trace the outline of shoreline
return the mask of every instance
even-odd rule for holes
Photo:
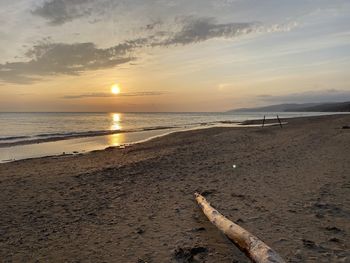
[[[131,130],[120,130],[98,131],[94,131],[82,132],[75,134],[68,135],[70,134],[68,134],[60,136],[55,136],[53,133],[52,137],[46,138],[34,138],[30,140],[26,140],[11,142],[1,142],[0,144],[0,148],[4,148],[23,145],[40,144],[38,143],[52,142],[81,138],[95,137],[102,136],[106,136],[116,134],[125,133],[138,132],[147,131],[160,130],[178,128],[174,126],[170,127],[166,126],[168,127],[154,127]],[[24,137],[26,136],[22,136],[22,138]]]
[[[260,119],[259,119],[233,120],[210,121],[206,122],[197,122],[177,125],[155,126],[136,128],[132,129],[120,130],[100,130],[92,131],[94,130],[82,131],[72,131],[65,133],[53,133],[30,135],[20,135],[5,137],[0,137],[0,149],[5,148],[22,145],[28,145],[49,142],[54,142],[63,140],[67,140],[79,138],[83,138],[104,136],[122,133],[140,132],[147,131],[159,130],[168,129],[187,129],[187,127],[192,127],[197,128],[202,126],[211,125],[215,125],[236,124],[247,125],[250,121],[252,124],[259,123]],[[327,113],[321,112],[319,113],[313,113],[316,115],[294,116],[281,116],[281,119],[287,119],[323,116],[330,116],[337,115],[350,114],[350,113],[337,113],[331,112]],[[277,118],[270,114],[284,114],[283,113],[265,113],[267,117],[266,120],[266,124]],[[258,112],[254,114],[261,114],[261,120],[265,114]],[[296,114],[307,114],[302,112],[301,112]]]
[[[122,148],[111,148],[79,155],[38,158],[0,164],[0,207],[2,214],[0,221],[0,257],[6,261],[44,261],[57,262],[68,261],[121,262],[178,262],[177,256],[185,256],[194,251],[199,252],[193,256],[198,262],[250,262],[203,216],[194,199],[194,192],[202,193],[210,203],[227,217],[259,237],[290,262],[345,262],[349,259],[350,229],[350,177],[350,131],[341,127],[350,123],[350,115],[325,116],[288,119],[288,124],[282,128],[276,126],[244,128],[219,127],[179,132]]]
[[[80,134],[76,134],[63,137],[54,137],[6,143],[1,141],[0,145],[0,166],[2,163],[15,162],[21,160],[48,157],[54,157],[71,155],[84,154],[98,150],[103,150],[110,147],[122,147],[125,145],[130,145],[136,143],[141,143],[148,140],[176,132],[197,129],[216,127],[260,127],[262,120],[258,119],[251,119],[253,120],[234,121],[201,122],[178,126],[166,126],[148,127],[131,130],[111,131],[95,132],[83,132]],[[341,116],[347,114],[341,113],[329,113],[329,115],[323,113],[322,115],[310,116],[286,117],[281,117],[282,125],[288,124],[282,120],[290,120],[304,118],[328,116]],[[111,144],[110,142],[115,140],[110,137],[122,135],[126,138],[126,142],[118,143],[118,145]],[[267,117],[264,126],[279,125],[274,117]],[[147,133],[153,131],[156,133],[136,139],[128,139],[128,137],[140,137],[132,135]],[[16,152],[25,152],[26,154],[17,155]],[[76,144],[77,148],[72,148],[70,144]],[[87,143],[91,146],[85,148],[83,145]],[[169,132],[163,133],[166,129]],[[90,145],[94,143],[96,145]],[[46,149],[50,148],[54,150]]]
[[[95,149],[85,150],[71,149],[71,151],[62,150],[61,153],[55,153],[44,155],[33,156],[29,156],[24,158],[0,159],[0,163],[16,162],[17,161],[30,159],[50,157],[57,157],[62,156],[83,154],[87,154],[91,152],[105,150],[109,148],[118,148],[146,142],[160,137],[169,135],[173,133],[180,132],[184,132],[194,130],[206,129],[218,127],[239,128],[243,128],[258,127],[261,125],[251,124],[245,124],[245,122],[241,122],[225,121],[226,122],[208,123],[202,123],[198,126],[188,127],[169,127],[153,129],[145,129],[138,131],[124,131],[116,133],[113,132],[112,135],[124,134],[140,134],[154,131],[159,134],[147,136],[145,138],[124,143],[120,143],[119,145],[105,145],[105,147],[99,147]],[[29,144],[13,144],[10,146],[0,146],[0,152],[2,148],[14,149],[12,147],[16,147],[26,146],[30,147],[31,145],[35,146],[47,143],[58,143],[62,141],[66,141],[73,142],[70,140],[79,139],[86,139],[91,137],[104,138],[108,138],[109,135],[96,135],[80,137],[75,138],[75,137],[70,138],[70,137],[63,138],[59,140],[44,140]],[[267,121],[265,125],[266,127],[270,126],[279,125],[281,124],[270,121],[270,122]],[[287,122],[282,122],[283,125],[287,124]],[[163,131],[167,131],[164,134]],[[18,149],[20,151],[22,150]],[[1,157],[1,151],[0,154]]]
[[[30,159],[56,157],[82,154],[86,154],[97,151],[102,151],[113,148],[124,148],[124,147],[149,141],[154,139],[172,134],[172,133],[211,128],[216,127],[235,127],[232,125],[239,124],[233,122],[230,124],[203,124],[189,128],[184,127],[172,128],[151,129],[147,129],[138,131],[126,132],[112,133],[112,135],[117,135],[128,134],[131,138],[135,137],[139,139],[130,139],[129,142],[127,138],[123,143],[118,143],[118,145],[110,145],[110,143],[106,143],[104,146],[98,145],[91,146],[89,150],[79,150],[74,148],[69,151],[65,150],[59,151],[63,153],[59,153],[46,155],[40,154],[36,157],[28,157],[16,159],[7,159],[0,160],[0,164],[5,163],[13,162]],[[94,136],[89,136],[74,138],[66,138],[59,140],[55,140],[41,141],[36,143],[30,144],[16,144],[11,146],[5,147],[0,147],[0,151],[7,148],[13,150],[17,147],[21,151],[22,146],[27,147],[45,146],[47,144],[58,144],[65,141],[71,143],[76,144],[76,141],[97,137],[95,138],[98,139],[102,138],[106,141],[114,141],[110,137],[110,135],[92,135]],[[150,133],[152,134],[141,136],[145,133]]]
[[[153,131],[161,131],[170,130],[166,132],[156,135],[150,136],[146,138],[118,145],[112,145],[101,148],[86,150],[79,150],[74,149],[70,151],[62,151],[62,153],[43,155],[24,157],[26,158],[12,159],[4,159],[0,160],[0,165],[3,163],[7,163],[33,159],[40,158],[46,158],[71,156],[83,154],[88,154],[92,152],[108,150],[112,148],[123,148],[142,143],[165,136],[171,135],[171,134],[179,132],[185,132],[195,130],[207,129],[214,128],[247,128],[260,127],[261,124],[245,124],[246,121],[241,123],[231,122],[227,122],[219,124],[207,124],[190,128],[171,128],[157,129]],[[68,141],[75,138],[68,138],[60,140],[56,141],[46,141],[35,143],[33,145],[38,145],[48,143],[54,143],[67,140]],[[265,127],[275,126],[279,126],[280,123],[270,122],[265,123]],[[22,144],[6,147],[2,147],[12,149],[12,147],[20,146],[30,146],[31,144]],[[140,133],[154,130],[144,130],[142,131],[135,131],[130,133]],[[89,136],[83,138],[96,137],[105,137],[109,135],[100,135],[98,136]],[[282,122],[282,125],[286,125],[289,122]],[[122,132],[120,133],[112,133],[115,134],[128,133],[130,132]]]

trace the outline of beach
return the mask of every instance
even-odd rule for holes
[[[123,147],[111,147],[107,149],[84,154],[39,158],[0,164],[0,258],[2,262],[228,262],[251,262],[208,221],[195,201],[194,192],[202,193],[213,206],[230,219],[259,237],[272,247],[288,262],[350,262],[350,129],[341,129],[346,125],[350,125],[350,114],[288,119],[285,126],[253,127],[218,127],[174,133],[141,143]]]

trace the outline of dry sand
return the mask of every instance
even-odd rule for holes
[[[198,190],[222,213],[261,238],[278,252],[289,262],[350,262],[350,129],[341,129],[342,126],[350,124],[350,115],[333,116],[293,119],[282,129],[277,126],[261,128],[213,128],[176,133],[122,149],[110,149],[82,155],[26,160],[0,165],[0,257],[2,262],[228,262],[248,262],[244,255],[229,242],[204,216],[194,200],[193,193]]]

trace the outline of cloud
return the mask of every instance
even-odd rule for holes
[[[219,13],[221,18],[229,15],[237,17],[244,17],[250,19],[254,18],[265,21],[276,21],[290,17],[299,17],[314,11],[329,8],[341,8],[347,0],[335,0],[331,1],[327,0],[312,1],[298,0],[291,1],[271,0],[262,1],[254,0],[247,0],[243,1],[239,0],[193,0],[189,1],[183,0],[150,0],[146,1],[138,0],[129,0],[125,1],[119,0],[44,0],[32,10],[32,14],[46,19],[50,25],[57,26],[80,18],[93,16],[104,19],[108,16],[115,14],[126,14],[134,20],[140,19],[140,13],[144,14],[148,14],[153,18],[166,18],[179,15],[202,14],[205,16],[215,13]]]
[[[0,80],[11,83],[28,84],[38,81],[40,77],[54,75],[77,75],[85,71],[112,68],[133,61],[137,59],[135,53],[143,48],[158,47],[167,47],[177,45],[189,45],[205,41],[210,39],[225,38],[231,38],[256,32],[260,33],[265,30],[265,32],[272,32],[285,30],[285,28],[274,26],[272,31],[268,28],[253,22],[241,23],[228,23],[224,24],[216,23],[215,19],[211,18],[201,18],[187,17],[176,20],[178,26],[174,28],[170,27],[167,32],[159,29],[147,36],[125,41],[111,47],[103,49],[99,48],[93,43],[76,43],[72,44],[58,43],[52,43],[46,40],[40,42],[25,52],[26,61],[16,62],[8,62],[4,64],[0,64]],[[151,31],[162,23],[157,21],[154,25],[148,26]],[[75,5],[83,1],[81,0],[74,0]]]
[[[121,93],[117,95],[116,95],[109,93],[91,93],[75,95],[68,95],[61,98],[66,99],[72,99],[91,98],[95,98],[112,97],[116,98],[117,97],[132,97],[151,96],[158,96],[166,94],[168,94],[168,92],[155,91],[152,91],[148,92],[137,92]]]
[[[350,101],[350,91],[344,90],[331,89],[323,91],[310,91],[298,93],[293,93],[285,95],[278,96],[270,95],[259,95],[257,99],[270,103],[297,103],[320,102],[337,102]]]
[[[32,14],[42,17],[48,20],[50,25],[60,25],[86,15],[90,15],[93,9],[89,4],[94,2],[91,0],[50,0],[45,2],[40,6],[36,7],[32,12]]]
[[[200,18],[198,19],[188,18],[184,20],[184,25],[182,29],[178,32],[174,33],[168,40],[163,43],[165,45],[173,45],[180,44],[184,45],[189,44],[205,41],[209,39],[218,38],[231,38],[240,35],[248,34],[254,31],[255,26],[256,27],[257,23],[237,23],[217,24],[214,18]]]
[[[70,75],[76,75],[88,70],[95,70],[114,67],[137,59],[132,54],[133,50],[144,43],[144,39],[139,39],[132,41],[127,41],[112,47],[105,49],[99,49],[92,43],[78,43],[74,44],[54,43],[43,42],[36,45],[27,51],[25,55],[28,61],[18,62],[8,62],[4,64],[0,64],[0,79],[7,82],[26,84],[39,80],[38,76],[61,75],[59,74]]]

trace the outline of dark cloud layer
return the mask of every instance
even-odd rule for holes
[[[167,47],[177,45],[187,45],[204,41],[215,38],[232,38],[244,34],[248,34],[254,31],[256,27],[256,23],[239,23],[217,24],[213,18],[188,18],[180,23],[180,30],[173,32],[155,32],[151,35],[147,37],[130,40],[105,49],[101,49],[97,47],[92,43],[78,43],[74,44],[52,43],[45,41],[38,44],[29,49],[25,54],[27,61],[19,62],[9,62],[4,64],[0,64],[0,80],[7,82],[26,84],[36,81],[42,76],[59,75],[70,75],[79,74],[84,71],[111,68],[135,60],[136,58],[135,52],[143,48],[150,47]]]
[[[68,95],[61,98],[68,99],[72,99],[91,98],[95,98],[100,97],[98,98],[105,97],[116,97],[116,95],[108,93],[87,93],[89,94],[70,95]],[[163,95],[168,93],[166,92],[155,91],[152,91],[148,92],[136,92],[122,93],[118,94],[118,97],[134,97],[153,96],[158,96]]]

